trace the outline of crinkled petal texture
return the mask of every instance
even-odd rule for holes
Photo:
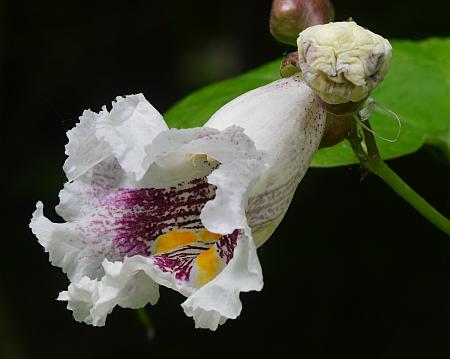
[[[160,132],[169,129],[162,117],[156,109],[141,94],[124,97],[119,96],[113,104],[110,113],[104,106],[101,112],[95,113],[87,109],[80,118],[80,122],[71,130],[67,134],[69,141],[66,147],[66,153],[68,157],[64,165],[64,169],[69,180],[75,179],[112,154],[114,154],[121,166],[129,173],[133,173],[138,177],[142,177],[145,171],[142,165],[145,155],[144,147]]]
[[[347,22],[338,22],[312,26],[301,32],[298,39],[299,64],[306,82],[328,104],[336,104],[361,101],[368,97],[370,93],[383,79],[388,69],[391,59],[392,48],[388,40],[358,25],[352,21]]]
[[[261,269],[246,216],[249,194],[267,166],[264,155],[256,150],[254,143],[239,127],[231,126],[221,130],[206,127],[184,130],[168,129],[158,112],[140,94],[117,99],[110,113],[104,108],[99,114],[85,112],[76,127],[68,133],[69,141],[66,150],[68,157],[65,168],[69,181],[61,192],[57,211],[65,223],[53,223],[44,216],[42,203],[38,203],[30,224],[31,229],[50,256],[51,262],[65,271],[71,281],[67,291],[60,292],[58,299],[66,301],[76,320],[100,326],[115,306],[137,308],[158,301],[158,284],[173,288],[189,298],[182,304],[187,315],[194,318],[197,327],[215,329],[228,318],[236,318],[241,311],[240,292],[261,289],[263,284]]]

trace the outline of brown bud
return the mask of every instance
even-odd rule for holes
[[[365,102],[365,100],[357,102],[350,102],[339,104],[329,104],[316,95],[316,99],[327,112],[326,123],[324,133],[319,148],[331,147],[343,141],[346,137],[353,119],[352,118],[357,111],[361,109]]]
[[[350,127],[352,121],[351,114],[340,116],[331,113],[327,113],[325,129],[319,148],[331,147],[339,143],[345,139]]]
[[[280,68],[280,74],[282,78],[286,78],[291,76],[301,71],[300,70],[298,59],[298,51],[287,54],[282,60],[282,62]]]
[[[299,33],[310,26],[327,23],[334,20],[334,9],[329,0],[274,0],[272,6],[270,18],[270,29],[271,33],[275,38],[279,42],[295,46]]]

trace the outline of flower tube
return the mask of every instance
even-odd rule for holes
[[[314,92],[307,87],[300,74],[271,83],[240,96],[224,106],[213,115],[205,125],[223,130],[232,124],[238,124],[255,143],[256,148],[264,152],[267,168],[251,191],[247,212],[247,219],[252,231],[254,240],[259,248],[271,235],[283,218],[293,197],[296,188],[308,169],[311,159],[319,144],[324,131],[325,117],[325,112],[315,98]]]
[[[297,76],[278,81],[242,95],[219,110],[204,127],[180,130],[168,128],[161,116],[141,95],[118,97],[110,112],[104,107],[100,113],[85,111],[76,127],[68,132],[67,159],[64,167],[68,180],[60,194],[60,204],[55,208],[65,223],[53,223],[44,216],[42,203],[38,202],[30,224],[31,229],[50,256],[52,264],[61,267],[71,281],[67,290],[60,293],[58,300],[66,301],[76,320],[97,326],[103,326],[107,316],[116,305],[127,308],[137,308],[156,303],[159,297],[158,284],[171,288],[188,297],[182,306],[187,315],[193,317],[196,327],[214,330],[228,319],[235,319],[241,311],[239,292],[261,290],[263,283],[262,272],[255,248],[267,240],[281,220],[321,138],[325,117],[310,88]]]

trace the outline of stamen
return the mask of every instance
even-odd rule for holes
[[[212,157],[205,153],[193,153],[188,156],[188,160],[191,161],[194,167],[198,166],[205,163],[206,162],[210,165],[218,163],[218,161]]]

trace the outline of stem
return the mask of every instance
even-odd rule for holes
[[[370,160],[375,160],[373,161],[381,160],[381,157],[378,150],[375,139],[372,132],[371,132],[365,128],[363,128],[364,137],[368,153],[368,156]],[[367,120],[366,127],[370,129],[372,129],[370,124]]]
[[[381,160],[376,161],[370,160],[367,163],[368,169],[379,177],[384,181],[401,197],[405,200],[429,221],[448,235],[450,235],[450,220],[445,217],[434,208],[422,197],[418,194],[405,182],[390,168]]]
[[[149,340],[153,340],[155,337],[155,332],[156,334],[155,328],[145,308],[138,308],[140,309],[136,309],[136,313],[139,320],[146,330],[147,336]]]
[[[373,134],[365,129],[363,129],[365,143],[367,148],[367,154],[364,150],[361,144],[361,139],[357,132],[356,122],[354,120],[349,130],[347,137],[355,154],[362,166],[375,174],[388,184],[394,191],[414,208],[429,221],[448,235],[450,235],[450,220],[436,210],[417,193],[392,170],[387,165],[380,157]],[[370,129],[370,125],[367,120],[366,124]]]
[[[364,150],[361,144],[361,139],[358,134],[356,125],[353,121],[353,123],[350,127],[347,137],[354,152],[357,158],[360,162],[363,167],[367,167],[364,165],[367,160],[367,155]]]

